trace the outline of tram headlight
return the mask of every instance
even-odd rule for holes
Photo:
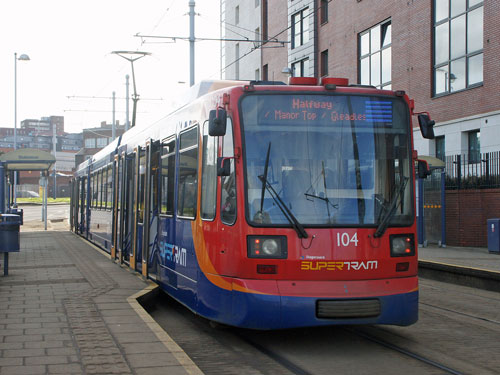
[[[247,254],[249,258],[287,259],[287,244],[285,236],[247,236]]]
[[[415,256],[415,243],[413,234],[401,234],[403,235],[398,234],[398,235],[390,235],[391,257],[396,257]]]

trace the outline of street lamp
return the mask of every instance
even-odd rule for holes
[[[132,127],[134,127],[136,118],[137,103],[139,99],[139,95],[137,94],[134,67],[134,61],[135,61],[145,56],[152,55],[148,52],[132,51],[112,51],[111,54],[116,54],[123,58],[127,60],[131,63],[132,76],[134,93],[132,97],[133,103],[132,123]]]
[[[14,150],[17,150],[17,60],[24,61],[28,61],[30,60],[29,56],[25,54],[21,54],[18,59],[17,54],[18,53],[14,53],[15,60],[14,69]],[[18,173],[14,172],[14,204],[18,203],[17,202],[17,174]]]

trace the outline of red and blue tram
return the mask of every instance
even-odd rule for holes
[[[310,78],[291,78],[289,85],[272,82],[203,82],[206,93],[152,125],[134,127],[80,166],[72,183],[71,229],[110,253],[112,258],[156,281],[163,290],[194,312],[216,322],[254,329],[268,329],[343,324],[381,324],[410,325],[418,319],[418,289],[414,178],[416,154],[413,150],[412,129],[413,103],[404,92],[380,90],[370,87],[349,86],[344,79],[325,78],[320,83]],[[432,123],[426,113],[418,117],[425,137],[432,137]]]

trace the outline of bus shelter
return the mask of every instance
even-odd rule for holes
[[[11,212],[12,206],[15,202],[14,195],[14,185],[12,176],[19,171],[41,171],[41,184],[44,189],[43,200],[43,219],[45,223],[45,231],[47,228],[47,180],[48,172],[56,160],[54,156],[47,152],[36,149],[23,148],[0,155],[0,213]]]
[[[441,247],[446,247],[446,229],[445,225],[446,221],[445,210],[445,163],[440,159],[430,156],[419,156],[419,159],[425,160],[428,163],[430,174],[426,179],[422,179],[418,178],[417,187],[417,226],[418,242],[421,246],[426,247],[428,243],[436,244]]]

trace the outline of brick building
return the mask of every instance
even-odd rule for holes
[[[368,84],[378,87],[404,90],[416,101],[416,110],[429,111],[436,122],[436,140],[423,140],[419,132],[415,131],[415,147],[422,154],[441,157],[454,154],[469,154],[500,150],[500,94],[494,85],[500,77],[500,66],[497,62],[500,56],[500,3],[495,0],[435,0],[423,1],[373,0],[341,1],[319,0],[262,0],[262,33],[269,38],[279,36],[290,41],[285,48],[262,48],[263,79],[287,80],[282,69],[288,67],[294,76],[332,76],[348,78],[351,83]]]
[[[287,46],[270,48],[270,43],[263,43],[261,50],[261,67],[263,80],[287,80],[286,70],[295,76],[327,77],[347,77],[350,83],[367,84],[382,88],[406,91],[415,102],[417,111],[428,111],[436,122],[434,140],[423,140],[418,129],[414,128],[414,145],[419,154],[434,156],[443,159],[461,154],[462,168],[475,171],[475,177],[480,176],[485,167],[484,153],[500,152],[500,93],[495,86],[500,79],[500,2],[496,0],[339,0],[261,0],[261,28],[264,39],[278,38],[288,41]],[[465,245],[485,246],[485,221],[492,213],[488,210],[471,210],[465,207],[471,193],[455,192],[452,198],[450,190],[447,211],[447,243]],[[494,201],[500,199],[500,192],[491,188],[487,195],[483,189],[474,193],[483,195],[479,200],[482,207],[494,207]],[[475,239],[465,238],[465,228],[478,222]]]

